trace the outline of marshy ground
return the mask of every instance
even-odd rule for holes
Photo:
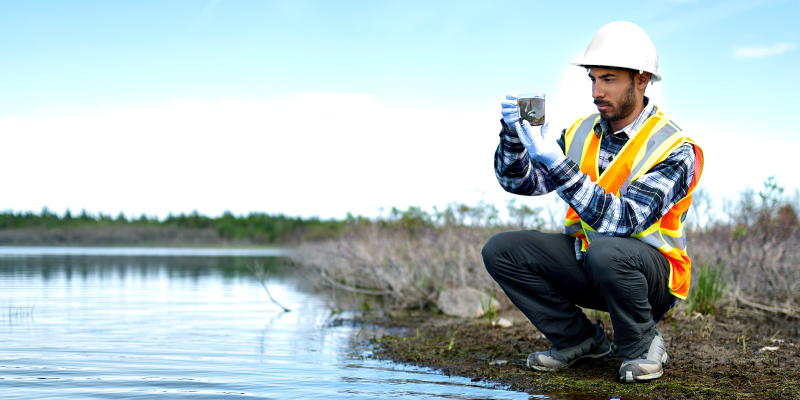
[[[800,191],[788,197],[772,176],[760,191],[748,189],[736,199],[726,199],[724,208],[717,208],[710,194],[700,189],[693,194],[693,205],[686,225],[691,244],[692,270],[690,296],[659,324],[672,359],[661,379],[647,384],[621,384],[616,381],[621,358],[581,363],[554,373],[537,373],[524,368],[527,354],[549,348],[549,343],[517,310],[496,316],[514,320],[512,328],[489,328],[483,320],[461,320],[430,313],[398,318],[373,318],[359,333],[360,343],[372,336],[375,356],[401,362],[437,368],[448,374],[492,382],[533,393],[567,393],[570,398],[595,395],[599,398],[749,398],[800,399],[800,216]],[[332,309],[408,313],[412,310],[438,310],[440,295],[447,289],[472,288],[488,296],[494,292],[501,308],[511,303],[485,270],[481,250],[488,239],[498,232],[520,229],[562,232],[564,210],[534,208],[512,201],[508,205],[510,220],[500,224],[496,207],[482,201],[474,207],[459,204],[431,214],[410,206],[407,211],[393,210],[387,218],[374,220],[352,219],[349,230],[332,240],[300,244],[291,257],[293,269],[307,279],[313,289],[330,293]],[[601,314],[609,334],[613,338],[613,325]]]
[[[677,312],[658,323],[658,327],[664,338],[671,358],[662,378],[649,383],[619,384],[617,372],[623,357],[616,355],[609,359],[579,362],[568,368],[550,373],[533,372],[524,366],[528,353],[549,348],[549,342],[517,310],[503,312],[499,315],[515,322],[510,328],[488,327],[484,319],[468,320],[442,316],[423,315],[371,320],[372,325],[385,328],[371,340],[376,357],[414,365],[436,368],[444,373],[507,386],[511,389],[572,399],[604,398],[643,399],[705,398],[716,399],[800,399],[800,322],[768,318],[709,316]],[[604,320],[607,331],[613,337],[611,321]],[[361,339],[369,339],[366,334]]]

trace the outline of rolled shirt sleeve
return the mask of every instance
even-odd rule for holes
[[[534,196],[546,194],[556,189],[557,185],[551,178],[546,167],[539,162],[529,158],[528,153],[517,134],[501,120],[502,129],[500,133],[500,142],[495,152],[494,163],[496,178],[505,191],[521,195]],[[559,143],[563,151],[563,136]]]

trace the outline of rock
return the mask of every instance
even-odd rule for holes
[[[489,365],[502,365],[507,363],[509,361],[505,360],[495,360],[490,362],[489,361]]]
[[[504,318],[500,318],[495,324],[503,328],[507,328],[513,326],[513,323],[510,321]]]
[[[488,311],[489,295],[473,288],[463,287],[465,288],[447,289],[441,292],[437,300],[437,304],[438,308],[448,315],[466,318],[475,318],[484,315],[484,308]],[[500,304],[495,297],[491,301],[491,305],[496,308]],[[483,308],[480,300],[483,299]]]

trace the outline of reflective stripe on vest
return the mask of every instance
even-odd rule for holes
[[[565,152],[566,156],[580,166],[585,151],[588,147],[586,142],[590,137],[595,135],[593,128],[596,123],[600,121],[600,113],[595,113],[581,119],[576,122],[569,130],[572,134],[568,133],[565,137]],[[572,208],[568,208],[565,226],[565,234],[582,240],[582,250],[585,251],[588,244],[584,232],[580,219]]]
[[[661,161],[660,159],[653,163],[652,157],[656,157],[664,154],[669,155],[675,143],[668,140],[680,130],[668,120],[648,141],[645,153],[638,164],[633,168],[620,189],[621,196],[626,193],[630,183],[648,171],[650,166],[654,165]],[[663,146],[669,146],[669,149],[664,149]],[[666,150],[670,150],[668,153]]]
[[[586,148],[585,143],[589,135],[594,133],[593,127],[600,120],[600,113],[595,113],[581,120],[574,135],[569,137],[569,142],[565,142],[566,156],[571,159],[577,164],[580,165],[580,161],[584,150]],[[572,146],[573,143],[577,143],[578,145]]]
[[[695,166],[691,184],[687,194],[677,202],[662,218],[646,229],[632,236],[661,251],[670,263],[669,287],[672,294],[683,299],[688,295],[691,269],[691,261],[686,253],[687,243],[684,231],[684,223],[691,200],[692,193],[702,173],[703,161],[703,153],[699,146],[686,136],[679,127],[659,113],[647,119],[620,151],[613,162],[600,175],[598,166],[599,148],[602,137],[598,138],[593,129],[600,118],[598,114],[593,114],[577,121],[565,135],[565,155],[580,166],[581,171],[609,193],[621,198],[628,190],[629,186],[657,164],[665,159],[676,149],[685,143],[692,143],[695,151]],[[588,245],[602,235],[582,220],[573,209],[569,208],[565,217],[565,233],[582,241],[582,250],[586,251]]]

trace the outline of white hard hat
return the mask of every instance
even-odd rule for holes
[[[661,74],[658,64],[658,56],[654,45],[647,34],[638,25],[624,21],[617,21],[605,25],[597,31],[581,59],[570,64],[584,67],[595,66],[602,66],[624,68],[640,71],[645,71],[651,74],[651,82],[661,81]]]

